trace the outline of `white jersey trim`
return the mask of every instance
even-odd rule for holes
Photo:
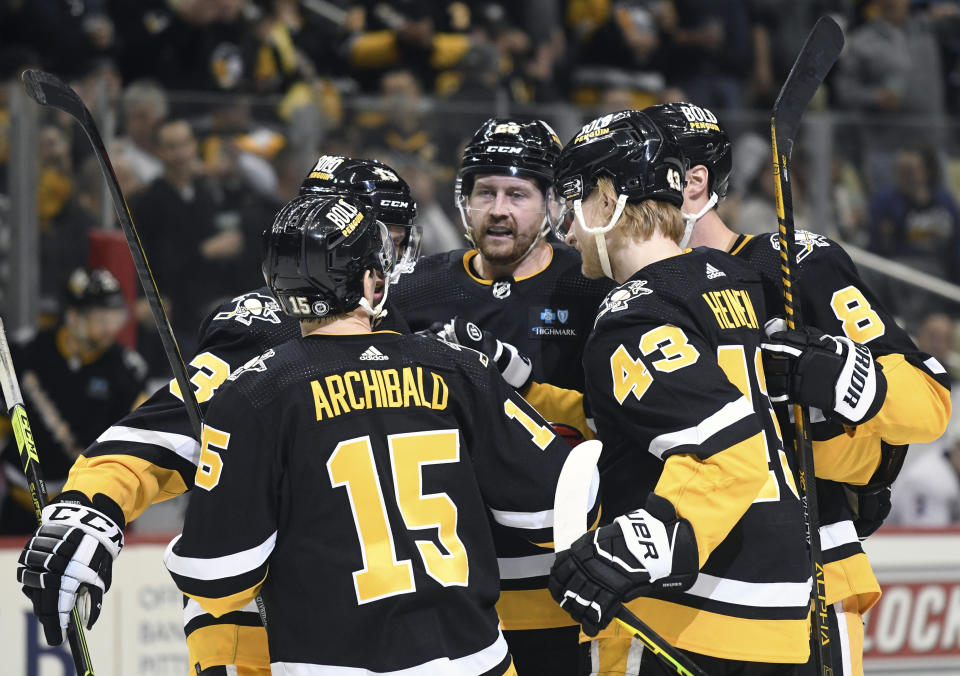
[[[552,509],[535,512],[508,511],[489,508],[495,521],[506,527],[531,530],[553,528],[554,522],[554,510]],[[592,510],[595,505],[599,490],[599,472],[595,467],[590,486],[588,510]]]
[[[147,444],[166,448],[196,466],[199,461],[199,444],[190,436],[124,426],[111,426],[96,439],[98,443],[113,441],[130,442]]]
[[[548,575],[555,559],[555,553],[551,553],[517,557],[497,558],[501,580],[510,579],[521,579]]]
[[[183,535],[178,535],[167,546],[164,556],[164,564],[171,573],[197,580],[217,580],[237,576],[257,569],[265,562],[274,549],[278,532],[274,531],[263,543],[247,550],[219,557],[203,558],[182,557],[174,553],[173,549]]]
[[[443,657],[418,665],[399,670],[374,672],[363,668],[344,666],[281,662],[271,662],[271,673],[275,676],[478,676],[494,668],[506,659],[508,650],[504,637],[498,632],[497,640],[491,645],[475,653],[454,659]]]
[[[649,451],[658,458],[662,460],[665,453],[674,448],[687,445],[696,446],[700,445],[705,441],[725,428],[734,424],[754,413],[753,407],[745,396],[725,405],[713,414],[704,419],[695,426],[680,430],[659,435],[650,442]]]
[[[805,607],[809,605],[812,585],[812,577],[802,583],[754,583],[717,577],[708,574],[700,573],[692,587],[683,593],[715,601],[743,606],[770,608],[795,607]]]
[[[859,538],[852,520],[846,520],[820,527],[821,550],[823,551],[844,545],[859,542]]]
[[[199,603],[191,598],[187,597],[187,602],[184,608],[184,626],[186,627],[192,620],[205,615],[213,617],[210,613],[206,612]],[[255,599],[236,612],[251,612],[259,615],[259,611]]]

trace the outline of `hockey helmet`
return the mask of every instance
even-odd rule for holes
[[[535,179],[545,191],[552,185],[555,167],[562,145],[554,130],[545,122],[541,120],[526,122],[503,118],[489,118],[477,131],[464,151],[459,172],[459,195],[468,196],[472,191],[475,178],[479,175],[490,174],[502,174]]]
[[[379,316],[386,298],[386,288],[383,298],[376,308],[372,308],[364,297],[363,281],[366,270],[376,271],[388,276],[395,261],[395,248],[385,225],[375,217],[374,211],[365,201],[351,196],[309,194],[296,197],[279,211],[272,226],[264,232],[262,270],[267,284],[287,315],[299,318],[319,318],[349,312],[361,305],[374,317]]]
[[[126,308],[126,302],[119,283],[112,273],[108,269],[98,268],[89,271],[83,268],[78,268],[70,274],[66,287],[66,306],[84,310],[95,308]]]
[[[680,146],[691,167],[699,165],[705,166],[709,173],[708,189],[722,199],[726,196],[732,167],[732,146],[727,132],[720,126],[717,118],[710,110],[685,102],[652,105],[643,111],[664,131],[673,136]]]
[[[416,223],[417,207],[407,183],[390,167],[379,160],[328,155],[321,155],[300,186],[299,195],[347,195],[360,199],[373,209],[375,218],[388,226],[397,226],[404,229],[403,239],[397,243],[398,262],[394,269],[393,282],[400,273],[411,271],[419,255],[422,236],[421,226]]]

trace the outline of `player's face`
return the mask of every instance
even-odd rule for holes
[[[86,349],[98,352],[106,350],[116,341],[117,336],[127,322],[128,314],[126,308],[93,308],[79,315],[75,330],[75,334]]]
[[[529,178],[502,176],[485,176],[477,178],[466,203],[467,215],[477,247],[484,258],[496,264],[509,264],[518,260],[525,254],[540,232],[545,215],[545,206],[543,193],[538,184]]]
[[[584,276],[591,279],[598,279],[604,276],[597,247],[595,235],[584,230],[580,220],[574,216],[569,232],[565,240],[567,244],[577,249],[581,254],[582,260],[581,271]],[[607,224],[603,221],[602,206],[602,196],[595,190],[582,204],[582,210],[587,226],[591,228],[601,228]],[[572,214],[573,210],[571,205],[568,211]]]

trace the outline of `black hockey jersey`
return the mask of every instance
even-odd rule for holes
[[[760,276],[723,252],[702,248],[648,265],[605,297],[585,352],[586,393],[604,449],[600,461],[605,522],[643,505],[649,490],[668,498],[694,528],[702,566],[696,582],[687,592],[637,599],[627,604],[669,643],[683,649],[727,659],[769,662],[805,662],[808,655],[808,616],[811,582],[802,513],[790,457],[784,452],[776,419],[766,393],[760,347],[761,329],[766,318]]]
[[[107,424],[121,415],[102,421],[99,430],[106,429],[73,465],[65,490],[79,490],[91,498],[99,492],[118,504],[128,523],[153,504],[177,496],[192,488],[199,460],[199,446],[193,434],[176,381],[172,380],[151,396],[145,404],[107,428]],[[267,287],[262,287],[226,301],[208,315],[200,328],[198,353],[189,361],[188,370],[201,411],[205,411],[212,396],[231,373],[270,348],[300,335],[299,320],[285,315]],[[199,661],[202,666],[245,663],[268,668],[261,620],[254,604],[218,620],[206,613],[194,602],[188,601],[185,610],[185,630],[191,650],[192,665]],[[407,328],[396,310],[389,311],[382,324],[400,330]],[[221,631],[225,625],[238,625],[244,640],[236,640],[237,627],[230,627],[224,637],[211,638],[210,634]]]
[[[569,447],[503,379],[484,355],[426,338],[381,332],[359,335],[312,335],[274,347],[232,375],[208,408],[195,490],[182,533],[168,548],[165,561],[179,587],[214,615],[241,609],[260,593],[274,671],[303,674],[343,672],[425,674],[503,674],[511,664],[494,607],[499,591],[499,574],[488,517],[538,543],[551,541],[554,487]]]
[[[40,450],[40,460],[48,491],[54,494],[59,492],[77,455],[109,424],[128,413],[144,395],[146,365],[139,354],[116,343],[103,352],[86,357],[66,357],[64,344],[67,328],[60,327],[40,332],[27,341],[11,344],[11,355],[15,366],[37,446]],[[7,532],[32,532],[36,523],[16,445],[11,433],[3,450],[2,459],[4,475],[10,485],[12,497],[21,496],[24,515],[18,526],[9,519],[14,519],[13,511],[4,517]]]
[[[921,352],[869,288],[862,281],[853,262],[839,244],[824,236],[804,231],[796,231],[797,258],[795,296],[800,301],[801,321],[830,335],[842,335],[868,346],[883,369],[888,383],[885,403],[876,417],[856,428],[845,428],[841,423],[828,421],[817,411],[812,416],[811,434],[813,441],[821,524],[820,533],[825,568],[827,604],[852,596],[860,596],[860,612],[866,612],[879,598],[879,586],[862,549],[852,521],[854,516],[842,486],[827,478],[862,485],[868,482],[880,463],[881,440],[894,445],[925,442],[940,437],[950,416],[950,379],[945,369],[934,357]],[[761,273],[765,281],[769,315],[783,315],[779,240],[776,232],[757,236],[739,236],[730,252]],[[791,449],[794,429],[786,407],[778,411]]]
[[[414,332],[427,329],[435,322],[444,322],[456,316],[472,321],[501,340],[511,343],[533,362],[533,379],[538,382],[583,391],[583,373],[577,368],[599,303],[612,286],[611,280],[589,280],[580,273],[581,260],[578,253],[567,245],[552,243],[553,258],[545,269],[528,277],[485,280],[476,276],[470,264],[477,254],[476,250],[458,250],[419,259],[412,273],[404,275],[391,291],[391,297]]]

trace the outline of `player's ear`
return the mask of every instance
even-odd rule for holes
[[[689,169],[686,176],[687,180],[687,184],[685,190],[686,195],[692,199],[696,199],[702,195],[706,195],[709,189],[709,176],[707,168],[703,165],[695,165]]]
[[[373,304],[376,286],[376,278],[373,269],[367,269],[364,274],[363,282],[364,296],[369,303]]]

